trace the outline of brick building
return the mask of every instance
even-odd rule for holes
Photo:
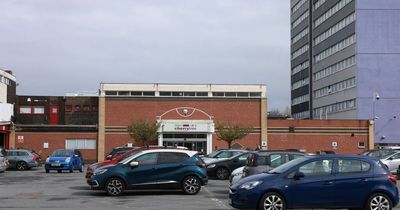
[[[38,96],[18,96],[14,107],[15,119],[14,117],[15,128],[11,136],[10,143],[10,148],[22,148],[33,149],[42,153],[42,157],[46,157],[56,149],[73,148],[77,148],[81,150],[85,159],[90,160],[96,160],[97,156],[97,133],[98,111],[98,97],[96,96]]]
[[[144,119],[150,122],[157,122],[161,124],[158,141],[150,142],[151,144],[184,146],[194,150],[210,153],[215,147],[226,148],[226,143],[217,140],[214,128],[215,124],[219,122],[252,126],[255,130],[239,142],[241,146],[255,148],[260,145],[265,144],[267,140],[266,123],[266,85],[219,85],[183,84],[101,84],[99,102],[99,114],[98,159],[101,160],[114,147],[130,143],[137,145],[128,135],[127,127],[132,120]]]

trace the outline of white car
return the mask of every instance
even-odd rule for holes
[[[393,174],[396,173],[398,168],[399,168],[400,162],[400,151],[397,151],[399,152],[388,154],[390,155],[385,156],[381,158],[382,163],[386,165],[391,173]]]
[[[236,169],[233,171],[232,172],[229,179],[230,183],[230,185],[232,185],[242,178],[243,172],[245,166],[241,166],[243,167],[240,167]]]

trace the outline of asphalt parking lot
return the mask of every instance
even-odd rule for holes
[[[221,210],[232,209],[228,203],[228,181],[210,180],[208,185],[202,188],[199,194],[192,196],[185,195],[179,191],[158,190],[144,191],[128,191],[123,196],[117,197],[113,197],[107,196],[105,192],[90,190],[86,183],[83,173],[75,172],[71,174],[67,172],[61,173],[52,172],[46,175],[43,167],[38,168],[26,171],[7,171],[4,173],[0,173],[0,209],[104,209],[131,209],[150,210],[154,209],[173,210],[187,209],[194,210]],[[400,209],[398,205],[395,209]]]
[[[45,173],[44,168],[37,168],[26,171],[7,171],[4,173],[0,173],[0,209],[141,209],[150,210],[154,209],[173,210],[185,209],[198,210],[215,210],[232,209],[228,204],[228,181],[210,180],[209,184],[201,190],[199,194],[192,196],[185,195],[179,191],[151,190],[153,191],[128,191],[123,196],[117,197],[113,197],[107,196],[105,192],[90,190],[87,184],[83,173],[75,172],[71,174],[66,171],[63,173],[52,172],[48,174]]]

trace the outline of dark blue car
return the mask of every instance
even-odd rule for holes
[[[71,173],[72,173],[74,169],[79,171],[82,172],[83,170],[84,161],[82,155],[80,151],[75,149],[58,149],[60,150],[56,150],[46,159],[45,168],[45,172],[48,173],[52,170],[56,170],[59,174],[63,171],[61,170],[67,170]]]
[[[87,178],[87,182],[92,189],[105,190],[109,195],[116,196],[120,195],[126,190],[133,189],[154,188],[158,189],[165,188],[175,188],[182,189],[184,193],[191,195],[197,194],[200,190],[202,185],[207,185],[208,179],[205,168],[205,162],[196,155],[196,151],[181,150],[173,149],[159,149],[155,150],[150,150],[140,151],[116,164],[102,167],[96,169],[91,176]]]
[[[231,205],[236,208],[243,209],[283,210],[291,208],[341,208],[356,209],[389,210],[399,202],[399,196],[396,184],[396,177],[391,175],[387,168],[377,159],[363,156],[345,155],[325,155],[321,156],[307,156],[299,158],[278,167],[266,173],[247,177],[239,181],[230,187],[230,193]]]

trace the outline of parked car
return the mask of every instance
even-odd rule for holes
[[[245,166],[243,166],[238,168],[234,170],[233,170],[229,178],[230,185],[231,185],[235,183],[241,179],[243,175],[243,171]]]
[[[123,146],[125,147],[117,147],[113,148],[111,152],[106,156],[106,160],[110,160],[125,153],[126,152],[134,149],[138,147],[127,147]]]
[[[60,150],[56,150],[46,159],[45,168],[45,172],[49,174],[50,170],[55,170],[59,173],[60,173],[64,170],[68,170],[71,174],[74,170],[79,170],[81,173],[83,170],[84,160],[82,155],[80,151],[75,149],[58,149]]]
[[[126,190],[148,188],[162,189],[163,188],[178,188],[182,189],[184,193],[191,195],[197,194],[200,190],[202,185],[207,185],[208,179],[205,169],[205,163],[197,156],[197,152],[193,151],[173,149],[158,149],[156,150],[143,150],[132,156],[123,160],[117,164],[104,166],[96,169],[91,177],[86,178],[91,189],[104,190],[110,195],[115,196],[121,195]]]
[[[151,146],[142,147],[138,147],[134,149],[129,150],[122,154],[117,155],[110,160],[94,163],[88,166],[86,173],[86,177],[90,177],[93,173],[93,172],[96,168],[108,165],[112,165],[117,163],[126,158],[128,158],[133,155],[140,151],[144,150],[157,149],[178,149],[187,150],[187,148],[185,147],[170,147],[166,146],[150,145]]]
[[[9,163],[9,168],[15,168],[18,170],[25,170],[33,168],[31,167],[36,167],[39,165],[38,160],[39,162],[39,157],[35,154],[28,150],[22,149],[18,149],[14,150],[7,150],[7,156]]]
[[[362,153],[360,154],[363,155],[379,158],[382,158],[390,154],[396,153],[399,150],[389,149],[372,149],[374,150],[369,150]]]
[[[266,173],[259,174],[242,179],[230,187],[230,193],[231,205],[236,208],[243,209],[277,209],[282,210],[296,208],[333,208],[356,209],[370,209],[391,210],[393,206],[397,205],[399,201],[399,196],[396,177],[390,174],[386,167],[378,159],[359,155],[325,155],[321,156],[305,156],[294,160],[280,166]]]
[[[7,157],[6,157],[2,154],[0,152],[0,172],[2,172],[6,171],[6,170],[8,167],[8,161]]]
[[[251,152],[246,152],[244,153],[240,153],[235,156],[232,157],[227,159],[222,159],[214,161],[208,164],[207,165],[207,172],[208,176],[213,177],[215,177],[221,180],[223,180],[228,179],[231,173],[231,172],[240,167],[244,166],[248,157],[250,153]]]
[[[251,153],[248,158],[248,159],[244,168],[242,177],[246,177],[252,175],[267,172],[285,163],[300,157],[307,155],[306,153],[294,151],[284,150],[266,150],[264,151],[260,151],[256,153]]]
[[[388,167],[389,171],[392,173],[396,173],[398,168],[400,164],[400,151],[398,151],[394,153],[391,153],[381,158],[381,160],[386,167]]]
[[[246,150],[236,150],[228,149],[225,149],[221,150],[217,150],[203,157],[202,158],[205,163],[208,164],[214,161],[220,160],[227,159],[242,153],[249,152]]]

